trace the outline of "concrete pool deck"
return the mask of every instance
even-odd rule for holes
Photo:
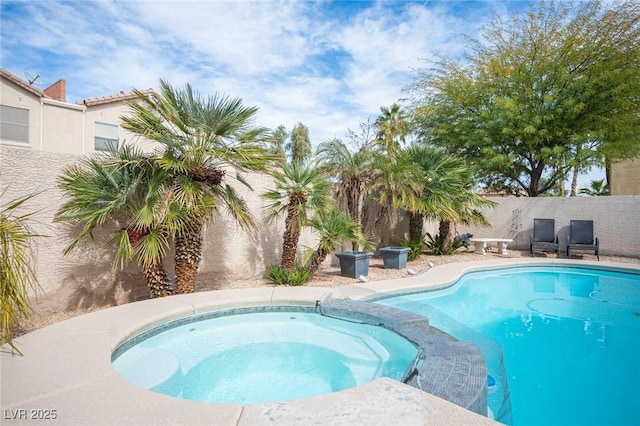
[[[342,425],[400,424],[405,425],[489,425],[498,423],[402,383],[384,378],[350,389],[317,397],[292,401],[251,405],[213,404],[188,401],[151,392],[126,382],[111,366],[111,354],[123,341],[153,325],[200,312],[246,306],[291,305],[315,305],[315,301],[336,298],[366,300],[394,294],[446,287],[467,272],[504,266],[547,265],[566,265],[640,272],[640,266],[627,264],[560,259],[525,258],[501,259],[447,264],[436,267],[421,275],[399,279],[328,288],[300,287],[270,287],[216,291],[175,296],[127,304],[73,318],[24,335],[14,341],[25,356],[14,355],[3,345],[0,355],[2,424],[24,424],[28,421],[41,422],[48,416],[49,422],[68,425],[173,424],[259,425],[288,424],[321,425],[329,424]]]

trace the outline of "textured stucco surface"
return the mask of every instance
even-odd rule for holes
[[[485,228],[458,226],[457,231],[461,234],[468,232],[477,237],[489,237],[510,238],[514,240],[508,247],[525,250],[529,248],[534,218],[555,218],[555,231],[559,238],[562,254],[566,256],[566,240],[569,230],[570,220],[594,220],[594,236],[600,238],[600,253],[606,255],[640,257],[640,196],[607,196],[605,197],[543,197],[529,198],[525,197],[501,198],[493,198],[500,205],[495,208],[482,211],[492,224],[492,228]]]
[[[35,232],[47,236],[37,239],[35,245],[35,268],[40,283],[48,297],[56,297],[61,308],[76,308],[113,305],[145,297],[148,293],[143,277],[135,266],[130,266],[121,271],[113,269],[113,257],[110,251],[94,246],[88,246],[67,256],[62,256],[62,250],[69,241],[74,230],[67,225],[52,222],[54,214],[62,202],[62,194],[56,187],[56,180],[64,167],[80,160],[80,156],[4,146],[0,146],[0,194],[2,203],[33,192],[39,192],[25,207],[38,212],[32,225]],[[556,218],[556,231],[564,248],[570,219],[593,219],[596,236],[600,238],[602,255],[640,256],[640,196],[614,196],[610,197],[534,198],[498,198],[499,207],[484,211],[493,228],[472,228],[457,226],[458,233],[470,232],[476,236],[502,237],[514,238],[509,248],[528,249],[534,217]],[[239,186],[238,190],[247,202],[258,223],[258,228],[252,238],[242,230],[223,212],[208,226],[198,283],[203,289],[215,282],[260,277],[269,264],[278,263],[281,249],[284,220],[274,223],[267,222],[262,211],[263,201],[260,196],[271,184],[270,176],[254,174],[247,177],[254,191]],[[406,237],[407,221],[401,221],[396,229],[390,229],[378,239],[385,245],[391,240]],[[300,243],[301,247],[314,247],[316,239],[310,232],[304,232]],[[108,234],[104,232],[95,232],[96,239],[104,241]],[[433,233],[438,231],[432,222],[424,228]],[[337,264],[337,258],[332,255],[326,262]]]

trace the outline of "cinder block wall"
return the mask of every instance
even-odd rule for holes
[[[594,235],[600,238],[601,254],[635,257],[640,257],[640,196],[628,196],[580,197],[540,197],[532,198],[520,197],[494,198],[499,204],[497,208],[483,210],[493,227],[485,228],[458,226],[457,230],[460,234],[468,232],[477,237],[496,237],[513,238],[514,242],[510,246],[519,249],[528,250],[533,229],[533,218],[554,218],[556,233],[559,237],[562,251],[565,252],[570,220],[575,219],[594,220]]]

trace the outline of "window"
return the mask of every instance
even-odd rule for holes
[[[16,142],[25,144],[29,143],[29,110],[25,109],[2,105],[0,107],[0,140],[5,141]]]
[[[94,149],[98,151],[106,151],[110,148],[118,148],[118,125],[111,124],[98,122],[95,123]]]

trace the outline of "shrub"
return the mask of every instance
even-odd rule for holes
[[[405,240],[401,241],[401,246],[410,248],[410,252],[408,254],[407,260],[412,261],[418,258],[422,253],[424,251],[425,245],[423,238],[419,237],[415,237],[410,240]]]
[[[311,274],[307,269],[297,266],[291,270],[286,269],[279,265],[270,265],[264,277],[274,283],[280,285],[284,285],[299,286],[305,284],[310,278]]]
[[[427,232],[428,241],[426,244],[427,248],[435,255],[450,255],[454,253],[464,245],[463,241],[459,240],[455,240],[449,243],[442,237],[438,233],[434,236]]]

